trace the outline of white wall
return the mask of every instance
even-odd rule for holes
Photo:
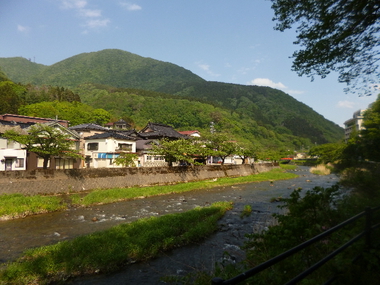
[[[18,149],[0,149],[0,171],[11,170],[26,170],[26,150]]]

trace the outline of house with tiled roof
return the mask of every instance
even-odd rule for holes
[[[139,139],[137,134],[134,130],[132,131],[119,132],[115,131],[110,131],[92,135],[84,138],[85,142],[84,154],[85,156],[85,164],[87,168],[100,168],[104,167],[109,168],[122,167],[114,164],[114,159],[118,157],[122,152],[136,153],[136,141]]]
[[[22,122],[4,120],[0,120],[0,170],[34,170],[43,167],[43,159],[39,157],[36,153],[26,151],[23,145],[9,140],[1,136],[1,134],[10,129],[14,129],[18,132],[27,134],[30,127],[36,124],[43,124],[58,129],[69,136],[71,140],[75,142],[73,149],[77,151],[79,150],[79,135],[77,132],[69,130],[58,121],[54,120],[48,120],[44,121],[38,120],[35,122],[30,121],[26,122],[20,121]],[[52,157],[49,162],[48,169],[63,169],[80,168],[80,160],[68,157]]]
[[[201,137],[201,135],[199,131],[195,130],[191,131],[179,131],[179,133],[185,136],[190,137]]]
[[[0,120],[7,121],[12,121],[20,123],[39,123],[56,122],[60,123],[63,126],[67,128],[69,124],[69,121],[65,120],[59,120],[57,119],[36,117],[20,115],[16,114],[3,114],[1,115],[0,116]]]
[[[119,120],[115,122],[111,122],[106,124],[106,127],[110,129],[121,130],[127,130],[131,129],[132,126],[124,120],[122,119]]]
[[[164,124],[154,123],[149,122],[139,133],[140,136],[145,139],[164,139],[162,138],[171,139],[176,139],[185,138],[185,136],[176,131],[173,127]]]
[[[138,133],[141,139],[137,141],[137,153],[138,151],[140,165],[146,167],[152,167],[167,166],[167,162],[165,160],[163,156],[155,155],[151,153],[152,144],[158,144],[160,139],[166,139],[173,140],[186,138],[187,136],[183,135],[175,130],[173,127],[163,124],[150,122]]]

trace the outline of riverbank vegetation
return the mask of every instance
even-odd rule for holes
[[[289,198],[282,198],[280,207],[289,210],[284,214],[274,214],[278,223],[270,227],[265,231],[249,235],[244,247],[247,257],[245,261],[239,264],[217,265],[217,270],[210,275],[204,272],[198,273],[199,279],[194,283],[184,282],[180,284],[210,284],[212,277],[218,276],[224,279],[230,279],[302,243],[348,219],[360,213],[368,207],[380,207],[380,153],[379,149],[380,139],[379,127],[380,123],[380,99],[364,114],[364,124],[365,130],[353,133],[350,139],[345,143],[319,145],[312,148],[309,154],[318,158],[315,163],[327,165],[332,164],[334,168],[329,168],[340,175],[340,184],[325,189],[317,187],[302,194],[302,189],[295,189]],[[363,238],[349,247],[305,279],[302,284],[322,284],[334,277],[334,284],[354,285],[359,284],[378,284],[380,277],[380,258],[379,229],[375,229],[373,235],[368,239],[372,241],[370,248]],[[365,229],[365,221],[363,219],[357,223],[341,229],[322,241],[275,265],[248,280],[244,284],[284,284],[315,263],[354,237]],[[378,210],[372,214],[372,225],[380,223],[380,214]],[[348,192],[338,186],[350,187]],[[321,168],[316,172],[323,173]]]
[[[96,204],[105,204],[119,201],[152,196],[163,195],[173,193],[179,193],[196,190],[209,189],[216,187],[224,187],[237,184],[265,181],[269,181],[296,178],[296,174],[284,172],[283,168],[275,168],[270,171],[242,177],[224,178],[175,184],[173,185],[168,185],[144,187],[119,188],[109,189],[98,189],[85,193],[74,193],[68,196],[40,196],[42,195],[28,196],[18,194],[4,195],[0,195],[0,220],[16,218],[42,213],[57,211],[66,209],[71,206],[82,207],[90,206]]]
[[[158,256],[161,252],[202,240],[217,229],[217,222],[228,210],[232,209],[232,202],[217,202],[208,207],[195,209],[182,213],[170,214],[159,217],[144,218],[131,223],[118,225],[108,230],[79,237],[52,245],[28,250],[17,261],[7,264],[6,268],[0,271],[0,284],[48,284],[56,282],[63,282],[69,278],[81,275],[112,272],[128,264],[146,260]]]
[[[9,195],[0,195],[0,220],[4,220],[14,218],[18,218],[41,213],[44,213],[62,210],[66,208],[66,206],[62,204],[61,198],[56,196],[42,196],[38,195],[32,196],[27,196],[20,194],[11,194]]]

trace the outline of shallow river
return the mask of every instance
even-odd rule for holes
[[[274,197],[288,197],[293,189],[300,187],[306,192],[316,186],[328,187],[339,181],[335,175],[319,176],[311,174],[308,167],[298,167],[296,171],[300,176],[294,179],[281,181],[255,183],[195,191],[179,194],[172,194],[116,203],[88,208],[72,208],[65,211],[28,217],[23,219],[7,221],[0,221],[0,263],[15,259],[26,249],[34,247],[56,243],[63,240],[105,229],[117,224],[130,222],[145,217],[185,211],[200,206],[205,206],[217,201],[234,201],[234,209],[228,212],[220,222],[220,230],[204,242],[172,251],[150,262],[130,265],[122,271],[115,274],[106,276],[102,275],[70,281],[72,284],[164,284],[159,280],[161,276],[176,275],[182,275],[197,269],[211,269],[216,261],[220,261],[226,258],[224,252],[228,252],[230,261],[238,261],[244,258],[244,253],[238,247],[244,243],[246,233],[251,233],[268,226],[272,223],[271,214],[280,211],[277,207],[278,203],[270,203],[270,199]],[[240,214],[245,205],[251,205],[253,212],[249,217],[241,219]]]

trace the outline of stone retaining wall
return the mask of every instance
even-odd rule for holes
[[[162,185],[180,182],[194,181],[226,177],[230,177],[245,176],[267,171],[278,165],[268,164],[254,164],[250,165],[216,165],[185,167],[174,167],[170,168],[166,167],[134,168],[117,168],[111,169],[107,168],[89,169],[53,170],[13,171],[8,171],[0,172],[0,194],[9,194],[18,193],[31,195],[38,194],[53,194],[73,192],[79,192],[94,189],[102,189],[124,187],[156,185]]]

